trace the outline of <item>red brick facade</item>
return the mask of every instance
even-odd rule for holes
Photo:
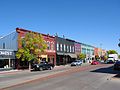
[[[49,62],[54,63],[52,64],[56,65],[56,55],[55,42],[55,37],[48,35],[39,33],[37,34],[41,34],[43,37],[43,38],[45,41],[47,45],[47,50],[44,51],[46,52],[42,54],[41,57],[42,58]],[[18,33],[18,38],[20,37],[24,37],[24,35],[28,32],[32,32],[31,30],[27,30],[19,28],[16,28],[16,32]],[[20,43],[18,39],[18,49],[19,48],[21,47],[21,43],[20,45],[21,42]],[[35,33],[36,33],[38,32],[33,32]]]

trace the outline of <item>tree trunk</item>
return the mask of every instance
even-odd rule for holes
[[[29,62],[29,71],[31,71],[31,62]]]

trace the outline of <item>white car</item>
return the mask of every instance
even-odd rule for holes
[[[76,60],[72,62],[71,65],[72,66],[81,66],[82,62],[82,60]]]

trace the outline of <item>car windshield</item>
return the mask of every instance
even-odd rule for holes
[[[77,61],[73,61],[76,62],[81,62],[81,60],[75,60]]]

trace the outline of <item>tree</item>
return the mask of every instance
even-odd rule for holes
[[[86,55],[82,53],[79,55],[79,59],[80,59],[84,60],[86,57]]]
[[[113,50],[110,50],[106,52],[109,54],[118,54],[117,51]]]
[[[17,58],[23,60],[21,61],[27,60],[29,63],[29,70],[31,70],[31,61],[36,60],[37,59],[38,61],[38,57],[46,50],[47,46],[44,40],[43,39],[42,35],[37,33],[29,32],[25,34],[24,38],[18,37],[18,41],[20,42],[21,48],[19,48],[16,54],[16,56]]]
[[[99,55],[95,55],[95,59],[97,60],[100,59]]]
[[[120,55],[118,57],[120,60]]]

